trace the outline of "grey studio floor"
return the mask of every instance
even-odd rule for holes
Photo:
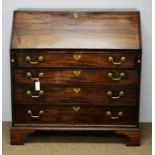
[[[141,146],[137,147],[127,147],[125,146],[126,138],[113,136],[107,136],[103,137],[99,136],[100,137],[80,136],[45,136],[41,135],[41,136],[36,135],[28,138],[24,145],[16,146],[18,145],[10,145],[10,129],[11,123],[9,122],[3,122],[3,147],[2,145],[3,151],[3,155],[151,155],[152,153],[152,127],[150,123],[144,123],[140,125],[141,129]]]

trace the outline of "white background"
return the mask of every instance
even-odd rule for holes
[[[46,8],[50,9],[55,8],[53,9],[60,8],[88,8],[86,9],[92,8],[96,9],[101,8],[99,9],[106,8],[137,8],[141,13],[142,35],[143,58],[142,59],[142,68],[141,91],[141,95],[140,118],[140,122],[151,122],[152,120],[151,115],[152,117],[152,97],[151,93],[152,87],[152,77],[151,73],[152,69],[151,65],[152,59],[152,43],[152,36],[151,38],[152,32],[152,25],[151,21],[152,17],[151,12],[151,0],[3,0],[3,25],[2,23],[3,29],[3,35],[2,46],[3,44],[2,53],[2,65],[3,76],[2,74],[3,82],[2,87],[3,91],[2,95],[3,121],[10,121],[11,119],[11,105],[10,86],[10,82],[9,51],[10,37],[12,21],[13,10],[21,8]]]

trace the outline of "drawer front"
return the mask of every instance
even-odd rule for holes
[[[123,85],[134,85],[138,84],[138,72],[136,69],[135,71],[131,70],[108,70],[92,69],[94,70],[85,69],[75,70],[71,69],[61,70],[37,69],[38,70],[31,69],[27,69],[21,70],[16,68],[13,72],[13,77],[15,81],[16,84],[24,84],[28,85],[33,84],[36,79],[40,81],[41,84],[50,85],[48,84],[57,85],[105,85],[114,85],[118,84]]]
[[[45,52],[41,53],[37,53],[23,54],[21,53],[16,55],[16,65],[20,67],[94,67],[113,68],[135,68],[136,56],[135,54],[117,54],[113,53],[103,54],[83,53],[71,53],[73,54],[67,53],[52,53]]]
[[[14,90],[14,97],[15,103],[22,104],[30,104],[34,103],[38,104],[43,103],[54,104],[58,105],[65,103],[65,105],[70,105],[74,103],[77,103],[81,105],[87,104],[94,105],[112,105],[116,106],[121,105],[137,105],[137,102],[138,92],[137,88],[132,87],[134,88],[118,87],[120,88],[114,87],[106,87],[108,88],[102,87],[46,87],[42,86],[40,91],[36,91],[35,92],[34,87],[26,86],[28,87],[15,87]]]
[[[79,124],[100,125],[136,125],[137,123],[137,109],[134,107],[106,107],[100,106],[96,107],[90,106],[92,107],[86,106],[79,107],[67,106],[56,106],[44,105],[40,106],[36,105],[15,105],[14,108],[14,123],[17,124],[52,124],[67,124]]]

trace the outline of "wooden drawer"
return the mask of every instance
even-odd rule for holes
[[[94,67],[113,68],[135,68],[136,56],[135,54],[127,54],[122,52],[122,54],[118,53],[106,53],[102,54],[88,53],[58,53],[62,51],[58,51],[57,53],[43,52],[38,52],[30,53],[28,52],[27,54],[23,53],[18,53],[16,56],[16,65],[19,67]]]
[[[14,90],[14,97],[15,103],[22,104],[30,104],[34,103],[38,104],[42,103],[47,104],[45,103],[56,105],[61,104],[70,105],[74,103],[77,103],[81,105],[87,104],[85,105],[112,105],[116,106],[121,105],[137,105],[138,99],[137,100],[138,95],[138,91],[136,87],[129,88],[125,87],[74,87],[47,87],[43,86],[41,87],[42,91],[35,91],[33,86],[28,86],[26,87],[15,87]]]
[[[42,105],[42,106],[32,104],[34,105],[14,105],[14,123],[17,124],[52,124],[69,124],[77,124],[102,125],[109,125],[113,126],[118,125],[136,125],[138,116],[137,109],[134,107],[110,107],[96,106],[98,107],[90,106],[92,107],[86,106],[77,107],[69,106],[58,106]]]
[[[61,69],[57,70],[43,69],[25,69],[21,70],[16,68],[13,72],[14,80],[16,84],[23,84],[30,85],[34,84],[34,79],[35,81],[38,77],[41,83],[41,84],[50,85],[48,84],[57,85],[105,85],[111,85],[115,86],[119,84],[122,85],[134,85],[138,84],[138,71],[136,70],[113,70],[89,69],[79,69],[75,70],[71,69]]]

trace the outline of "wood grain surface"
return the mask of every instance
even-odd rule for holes
[[[32,69],[26,69],[20,70],[22,69],[18,69],[14,70],[14,76],[15,84],[33,85],[34,83],[34,81],[30,78],[25,75],[29,72],[31,73],[33,78],[37,78],[39,74],[40,73],[44,73],[44,77],[40,78],[39,80],[41,84],[48,85],[50,84],[55,85],[78,85],[76,86],[83,85],[116,85],[114,86],[122,85],[126,85],[130,86],[131,84],[133,85],[137,85],[138,83],[138,72],[135,70],[113,70],[87,69],[58,69],[54,70],[46,69],[40,69],[36,70]],[[108,78],[108,73],[112,73],[114,79],[115,78],[120,78],[120,73],[125,73],[125,77],[124,77],[119,80],[112,80],[112,78]],[[77,78],[74,74],[74,71],[80,71],[80,74]]]
[[[16,66],[19,67],[90,67],[109,68],[134,68],[136,64],[136,55],[134,54],[118,53],[109,52],[109,53],[96,54],[95,52],[90,54],[84,53],[62,53],[64,54],[58,52],[57,50],[58,53],[53,53],[51,49],[51,52],[44,52],[44,51],[28,53],[20,53],[16,54]],[[38,58],[42,56],[43,57],[43,61],[40,62],[39,63]],[[31,62],[27,61],[26,62],[26,57],[30,57],[31,58]],[[111,58],[109,57],[113,58],[113,61],[111,62],[107,59]],[[125,59],[125,61],[120,60],[123,56]],[[30,63],[33,62],[38,62],[37,64],[32,64]]]
[[[106,106],[108,107],[98,106],[80,106],[80,107],[79,111],[75,112],[72,108],[76,105],[69,106],[63,105],[65,106],[60,106],[42,105],[42,106],[34,104],[30,104],[32,105],[15,105],[14,107],[15,113],[14,111],[14,116],[15,120],[14,123],[23,124],[42,124],[42,127],[44,123],[57,124],[75,124],[73,125],[80,124],[88,124],[93,125],[97,124],[118,125],[135,125],[137,122],[137,108],[129,107],[114,107]],[[123,112],[123,116],[118,119],[114,120],[112,119],[108,116],[106,116],[106,111],[110,111],[112,112],[112,116],[116,117],[118,116],[118,112]],[[31,116],[27,114],[28,109],[32,111],[32,115],[38,115],[39,111],[43,109],[44,113],[42,116],[41,114],[39,118],[31,118]]]
[[[40,95],[39,98],[35,98],[26,95],[26,93],[29,89],[33,95],[39,96],[39,91],[35,91],[35,90],[34,86],[20,87],[19,86],[14,88],[14,96],[15,104],[30,104],[34,103],[39,104],[44,104],[61,105],[65,104],[66,105],[76,104],[81,105],[110,105],[114,106],[123,105],[129,105],[127,106],[133,105],[137,105],[138,97],[138,91],[136,87],[130,87],[132,88],[124,87],[108,87],[110,86],[104,87],[47,87],[41,86],[41,90],[45,91],[44,92],[44,95]],[[124,96],[120,96],[120,98],[116,99],[111,98],[114,97],[118,97],[120,92],[120,91],[124,91]],[[112,97],[108,96],[107,94],[108,90],[112,92]],[[76,90],[78,91],[80,92],[76,92]]]
[[[14,21],[12,37],[11,48],[17,49],[32,48],[30,49],[51,48],[68,48],[81,49],[79,48],[88,49],[133,49],[141,49],[140,40],[139,32],[140,34],[139,25],[139,12],[108,12],[78,12],[78,18],[75,17],[75,12],[48,12],[26,11],[16,11],[14,14]]]

